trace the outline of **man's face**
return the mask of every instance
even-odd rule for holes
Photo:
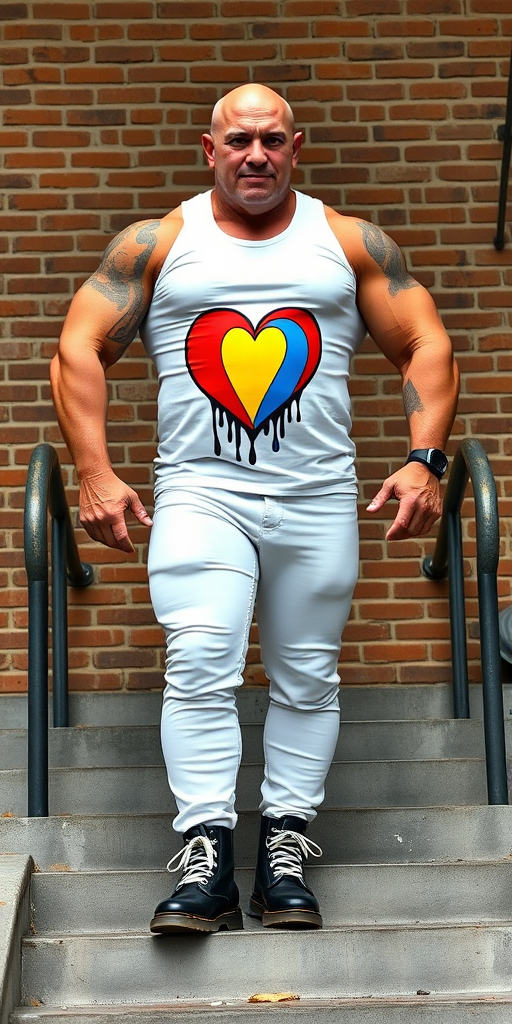
[[[280,100],[255,102],[250,100],[231,102],[227,96],[215,121],[211,135],[204,135],[202,141],[209,166],[215,170],[215,186],[219,200],[236,210],[251,214],[265,213],[280,205],[288,195],[292,168],[296,165],[303,136],[301,132],[294,133],[291,118],[286,107]]]

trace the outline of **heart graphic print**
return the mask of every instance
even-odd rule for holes
[[[321,335],[316,319],[308,310],[292,307],[278,308],[268,314],[254,327],[247,317],[232,308],[214,309],[199,315],[190,327],[186,341],[186,362],[192,379],[210,401],[213,416],[214,450],[216,455],[222,454],[218,428],[227,423],[229,443],[235,437],[237,461],[241,461],[241,430],[245,432],[250,442],[249,463],[256,463],[255,439],[261,431],[267,436],[273,424],[272,451],[279,451],[279,439],[285,437],[285,417],[291,422],[292,405],[296,403],[296,419],[300,422],[299,397],[316,372],[321,357]]]

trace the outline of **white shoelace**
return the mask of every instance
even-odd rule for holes
[[[300,833],[289,830],[279,831],[273,828],[271,832],[276,834],[267,837],[266,843],[269,851],[270,868],[276,876],[291,875],[303,881],[303,866],[302,857],[307,858],[309,854],[315,857],[322,857],[322,850],[318,845]]]
[[[206,883],[213,874],[216,866],[217,852],[214,848],[217,840],[210,840],[207,836],[197,835],[167,863],[167,869],[171,874],[183,868],[183,875],[178,883],[177,888],[190,883]],[[177,860],[179,861],[175,868],[170,866]]]

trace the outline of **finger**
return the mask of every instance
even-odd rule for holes
[[[80,519],[81,524],[91,538],[97,542],[109,547],[119,549],[131,553],[134,549],[128,535],[126,524],[123,517],[121,521],[112,523],[106,519],[97,519],[91,520],[84,517]]]
[[[135,550],[134,546],[129,536],[126,524],[124,521],[112,524],[110,531],[113,542],[110,546],[116,547],[121,550],[132,553]]]
[[[129,506],[130,509],[142,525],[150,527],[154,524],[147,511],[138,498],[138,495],[130,501]]]
[[[398,513],[394,522],[386,534],[386,540],[399,540],[426,535],[430,530],[439,517],[438,513],[428,512],[425,519],[425,513],[420,510],[416,510],[407,523],[403,521]]]
[[[367,507],[365,511],[373,512],[378,511],[387,501],[393,493],[393,487],[386,484],[386,481]]]

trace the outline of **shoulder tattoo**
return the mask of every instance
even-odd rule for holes
[[[156,231],[160,222],[155,221],[136,228],[135,241],[141,250],[135,255],[124,247],[125,240],[134,232],[134,227],[129,227],[122,232],[108,245],[99,268],[86,282],[113,303],[122,315],[114,324],[106,336],[126,348],[135,337],[146,312],[142,282],[142,276],[157,242]]]
[[[409,420],[413,412],[422,412],[424,409],[419,395],[411,379],[409,379],[403,389],[403,400],[405,412],[408,420]]]
[[[400,249],[396,243],[379,228],[372,224],[359,221],[359,226],[361,230],[365,247],[372,259],[378,264],[389,281],[389,292],[393,297],[400,291],[418,286],[420,284],[410,276],[406,268],[404,259]]]

